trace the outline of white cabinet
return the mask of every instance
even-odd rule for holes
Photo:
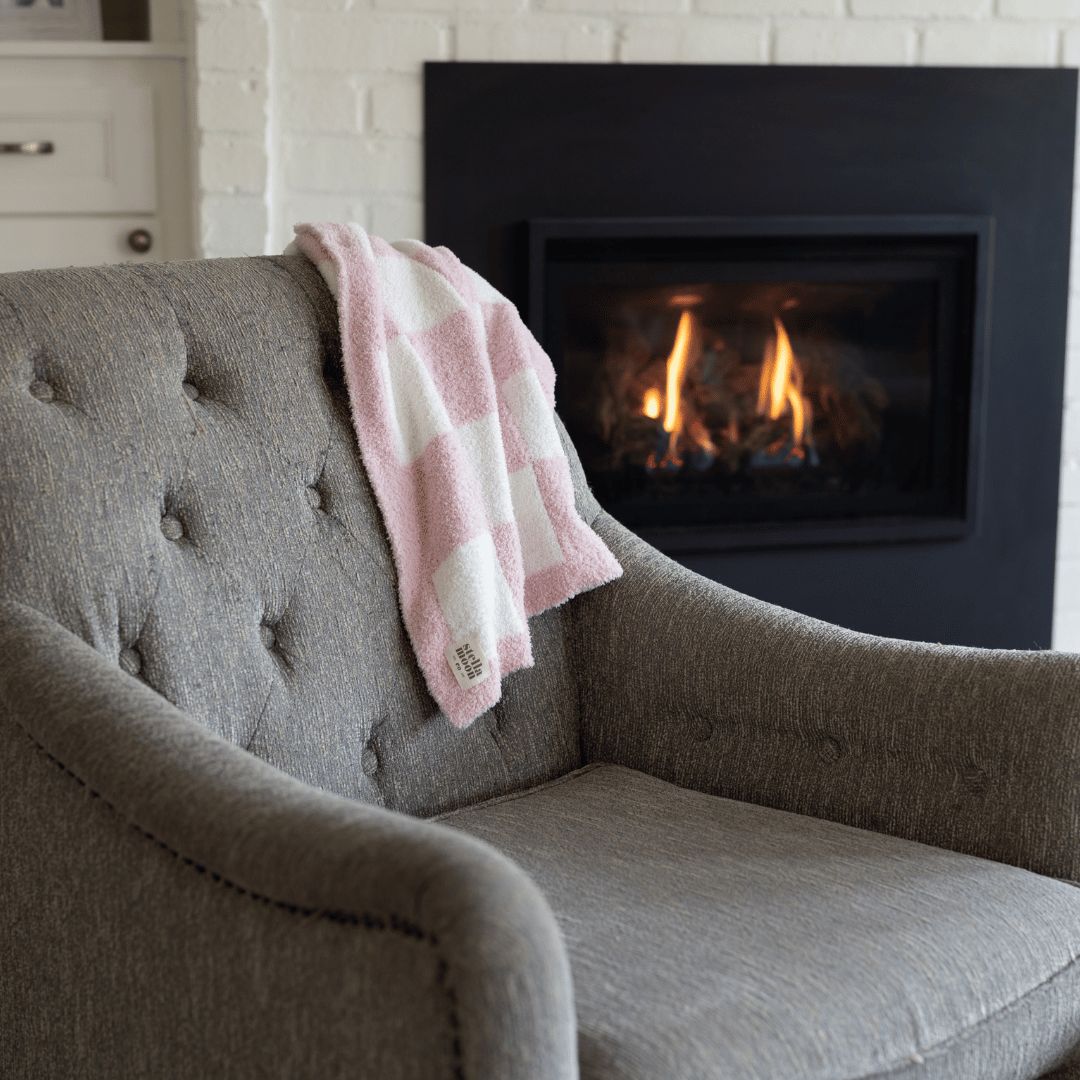
[[[123,216],[0,215],[0,272],[68,266],[85,266],[128,261],[147,261],[161,258],[160,248],[155,250],[155,238],[161,231],[159,218],[152,216]],[[142,247],[148,234],[152,246],[145,252],[136,252],[133,246]]]
[[[0,271],[46,267],[193,257],[185,73],[185,60],[178,50],[147,44],[122,46],[80,44],[79,50],[120,51],[124,55],[62,56],[12,55],[17,45],[0,42],[0,150],[0,212]]]
[[[129,86],[101,86],[91,82],[68,81],[42,85],[6,82],[0,77],[0,152],[0,205],[6,213],[60,213],[155,212],[156,204],[152,90],[136,83]]]

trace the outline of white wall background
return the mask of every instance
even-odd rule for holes
[[[196,0],[198,202],[203,252],[208,256],[280,252],[291,237],[291,224],[305,220],[353,220],[386,238],[422,237],[422,65],[425,60],[450,60],[1026,66],[1080,66],[1080,0]],[[1080,649],[1080,275],[1072,275],[1054,634],[1054,648]],[[1080,228],[1074,228],[1074,270],[1080,262]]]

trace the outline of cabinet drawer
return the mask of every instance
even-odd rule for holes
[[[42,154],[0,153],[0,213],[95,212],[139,213],[156,211],[155,192],[152,95],[147,87],[135,85],[106,86],[77,82],[53,84],[0,82],[0,144],[51,143],[54,151]]]
[[[161,255],[160,228],[157,219],[152,217],[111,217],[91,218],[28,216],[0,217],[0,272],[68,266],[86,266],[129,261],[156,261]],[[146,230],[154,241],[148,253],[136,253],[129,244],[128,237],[135,230]]]

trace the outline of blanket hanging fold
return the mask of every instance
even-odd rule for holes
[[[600,539],[576,514],[569,468],[554,421],[554,368],[509,302],[446,249],[407,240],[389,244],[352,223],[295,225],[296,238],[285,253],[303,253],[315,263],[337,301],[345,372],[359,447],[390,536],[405,627],[432,695],[455,727],[464,728],[501,698],[501,677],[533,662],[527,618],[621,575],[621,567]]]

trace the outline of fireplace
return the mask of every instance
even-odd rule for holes
[[[557,366],[556,405],[578,447],[594,492],[611,515],[688,567],[740,591],[844,626],[892,637],[1007,648],[1049,647],[1052,617],[1077,79],[1070,70],[468,63],[433,63],[425,66],[425,240],[447,246],[515,302]]]
[[[559,411],[579,452],[588,479],[603,508],[669,553],[824,543],[888,542],[964,537],[974,528],[983,346],[993,221],[983,217],[894,218],[763,218],[652,220],[534,220],[529,223],[529,310],[532,329],[556,365]]]

